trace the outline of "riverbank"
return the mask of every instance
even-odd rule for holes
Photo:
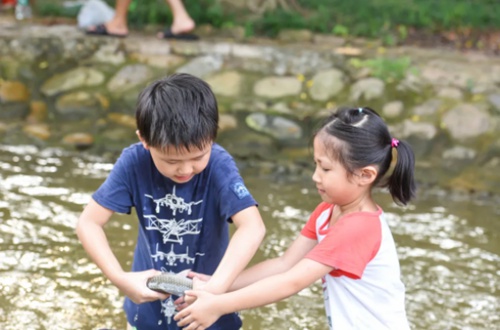
[[[219,100],[221,113],[221,132],[219,140],[236,158],[267,173],[302,176],[311,172],[309,136],[318,121],[338,106],[369,106],[379,111],[388,122],[395,137],[408,140],[414,148],[417,156],[417,178],[421,185],[434,185],[455,190],[485,194],[499,194],[500,142],[496,134],[500,126],[500,57],[474,52],[465,53],[446,49],[406,47],[387,48],[375,41],[314,34],[306,30],[281,32],[277,39],[248,38],[237,28],[217,31],[205,25],[197,29],[201,39],[195,42],[156,40],[154,31],[133,31],[127,38],[119,39],[87,36],[71,24],[44,25],[36,23],[24,24],[0,15],[0,142],[4,144],[32,144],[42,147],[78,148],[93,153],[109,153],[113,157],[124,146],[135,140],[134,105],[138,93],[149,81],[174,72],[187,72],[201,77],[211,84]]]

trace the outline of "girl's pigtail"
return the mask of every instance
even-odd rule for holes
[[[406,142],[393,139],[392,145],[397,151],[397,160],[393,171],[387,182],[387,186],[391,195],[396,203],[400,202],[401,204],[406,205],[411,199],[415,197],[416,189],[416,185],[414,179],[415,157],[412,149]]]

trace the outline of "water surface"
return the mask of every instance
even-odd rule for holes
[[[91,154],[71,152],[60,149],[41,149],[31,146],[16,146],[0,145],[0,329],[97,329],[101,328],[124,329],[125,324],[121,306],[123,298],[116,288],[102,276],[98,268],[90,261],[77,239],[74,230],[77,219],[84,205],[112,168],[114,157],[99,157]],[[379,191],[375,197],[387,214],[396,242],[401,262],[403,280],[407,287],[406,307],[412,329],[500,329],[500,323],[500,208],[495,198],[481,199],[463,195],[452,195],[443,191],[421,189],[417,201],[405,209],[396,206],[387,194]],[[266,237],[254,261],[280,255],[297,235],[319,199],[309,177],[260,177],[257,170],[242,163],[241,167],[248,186],[258,201],[268,229]],[[326,329],[326,325],[320,288],[317,284],[288,299],[269,306],[242,312],[245,329]],[[124,268],[129,269],[136,235],[136,221],[133,215],[115,215],[106,228],[111,245]]]

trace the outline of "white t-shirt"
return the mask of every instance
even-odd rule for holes
[[[375,212],[358,212],[348,214],[342,217],[329,229],[329,222],[333,205],[322,202],[311,215],[309,220],[301,232],[305,237],[318,240],[318,245],[305,257],[335,268],[322,279],[326,312],[331,330],[347,330],[352,329],[373,330],[384,329],[403,330],[410,329],[405,312],[405,288],[400,278],[400,267],[394,241],[383,212],[380,208]]]

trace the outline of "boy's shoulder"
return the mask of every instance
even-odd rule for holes
[[[147,151],[139,141],[138,143],[130,144],[130,146],[123,148],[121,154],[119,158],[119,163],[130,165],[143,165],[144,162],[149,162],[151,158],[148,149]]]
[[[221,161],[230,160],[234,161],[234,159],[230,153],[225,149],[217,143],[213,143],[211,153],[211,161]]]

